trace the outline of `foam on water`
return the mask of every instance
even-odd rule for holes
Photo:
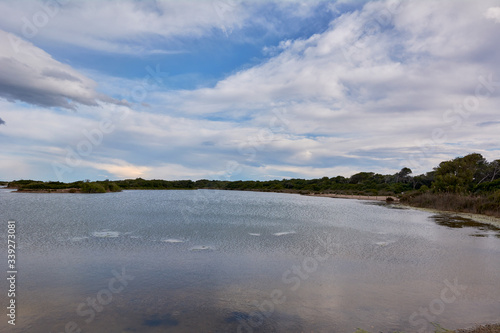
[[[287,231],[283,232],[279,232],[272,234],[276,236],[281,236],[286,235],[293,234],[297,233],[294,231]]]
[[[190,247],[190,251],[213,251],[214,249],[215,248],[211,246],[199,245],[200,246],[195,246],[191,248]]]
[[[75,242],[84,240],[90,238],[85,236],[84,236],[82,237],[74,237],[69,240],[74,241],[75,241]]]
[[[396,241],[390,240],[388,241],[383,241],[375,242],[376,245],[382,246],[386,246],[395,242]]]
[[[259,233],[248,233],[249,235],[254,236],[261,236],[261,234]]]
[[[95,237],[102,238],[116,238],[120,236],[120,232],[114,231],[101,231],[97,232],[93,232],[93,234],[91,234]]]
[[[169,239],[165,239],[161,240],[162,242],[171,243],[182,243],[186,241],[178,239],[170,238]]]

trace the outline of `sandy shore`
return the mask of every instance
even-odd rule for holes
[[[387,198],[392,198],[394,203],[395,202],[399,202],[399,198],[392,196],[371,196],[355,195],[351,195],[331,194],[308,194],[306,195],[313,196],[323,197],[338,198],[350,199],[365,200],[386,201]]]

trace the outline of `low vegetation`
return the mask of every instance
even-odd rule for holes
[[[168,181],[164,180],[146,180],[141,178],[111,181],[81,181],[70,183],[21,180],[10,182],[8,186],[23,191],[42,191],[99,193],[141,189],[148,190],[183,190],[200,189],[241,190],[296,193],[305,194],[334,194],[380,196],[392,196],[399,197],[403,203],[414,206],[444,210],[500,216],[500,160],[489,162],[480,154],[474,153],[469,155],[442,162],[432,171],[420,175],[412,176],[412,170],[406,167],[391,175],[384,175],[371,172],[361,172],[348,177],[339,176],[314,179],[288,179],[264,181],[229,181],[204,179],[195,181],[187,180]]]
[[[89,193],[95,193],[118,192],[123,191],[116,183],[108,181],[99,181],[95,182],[85,181],[80,181],[71,183],[55,182],[47,182],[28,180],[17,180],[19,181],[8,182],[8,188],[15,188],[19,191],[30,192],[48,192]]]
[[[434,168],[432,177],[433,179],[430,186],[422,186],[418,189],[408,192],[401,196],[401,202],[406,203],[413,206],[460,212],[482,214],[500,217],[500,160],[496,160],[492,162],[488,162],[479,154],[471,154],[464,157],[459,157],[452,160],[440,163],[438,167]]]

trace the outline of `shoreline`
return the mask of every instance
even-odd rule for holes
[[[351,195],[327,194],[307,194],[307,196],[326,197],[335,198],[352,199],[361,200],[386,201],[386,198],[391,198],[395,201],[390,202],[406,208],[418,210],[433,213],[455,216],[472,220],[480,223],[487,224],[491,225],[495,227],[500,228],[500,218],[492,216],[481,214],[468,213],[452,211],[441,210],[430,208],[418,207],[405,204],[399,202],[401,201],[397,198],[392,196],[373,196]]]
[[[480,223],[487,224],[491,225],[495,227],[500,228],[500,218],[492,216],[481,214],[468,213],[451,211],[441,210],[430,208],[418,207],[412,206],[405,204],[400,204],[401,206],[417,210],[433,213],[444,214],[469,219]]]
[[[472,220],[477,222],[491,225],[495,227],[500,228],[500,218],[492,216],[481,214],[468,213],[452,211],[441,210],[430,208],[418,207],[405,204],[399,202],[401,201],[397,198],[392,196],[372,196],[350,195],[328,194],[307,194],[307,196],[327,197],[334,198],[352,199],[363,200],[386,201],[386,198],[393,198],[394,201],[390,202],[406,208],[418,210],[433,213],[443,214],[455,216]]]
[[[392,196],[375,196],[357,195],[353,195],[331,194],[317,194],[311,193],[313,194],[303,194],[306,196],[324,197],[335,198],[349,199],[364,200],[383,201],[385,202],[389,198],[391,198],[393,203],[399,202],[400,201],[398,197]]]
[[[10,192],[19,193],[71,193],[69,194],[78,193],[82,193],[80,189],[75,188],[61,189],[50,189],[44,190],[46,189],[34,190],[30,190],[32,189],[26,190],[21,190],[13,188],[9,188],[13,190]]]

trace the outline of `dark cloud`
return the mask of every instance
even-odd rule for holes
[[[4,125],[5,124],[5,120],[4,122],[0,117],[0,125]]]
[[[4,31],[0,30],[0,97],[12,102],[19,101],[43,107],[57,107],[75,110],[78,105],[97,106],[99,101],[119,105],[130,105],[125,101],[120,101],[96,91],[97,83],[77,71],[70,66],[59,62],[39,48],[28,42],[17,39],[19,44],[14,48],[9,41],[17,37]]]
[[[11,85],[0,80],[0,97],[12,102],[19,101],[43,107],[59,107],[69,109],[76,110],[77,104],[68,96],[57,94],[45,93],[36,88]],[[96,100],[86,100],[80,99],[80,101],[76,100],[77,103],[88,105],[97,105]]]
[[[475,125],[479,127],[484,127],[489,126],[496,125],[500,124],[500,121],[485,121],[487,122],[482,122]]]
[[[82,82],[80,79],[66,72],[60,70],[54,69],[44,69],[41,74],[44,76],[59,79],[65,81],[63,80],[74,82]]]

